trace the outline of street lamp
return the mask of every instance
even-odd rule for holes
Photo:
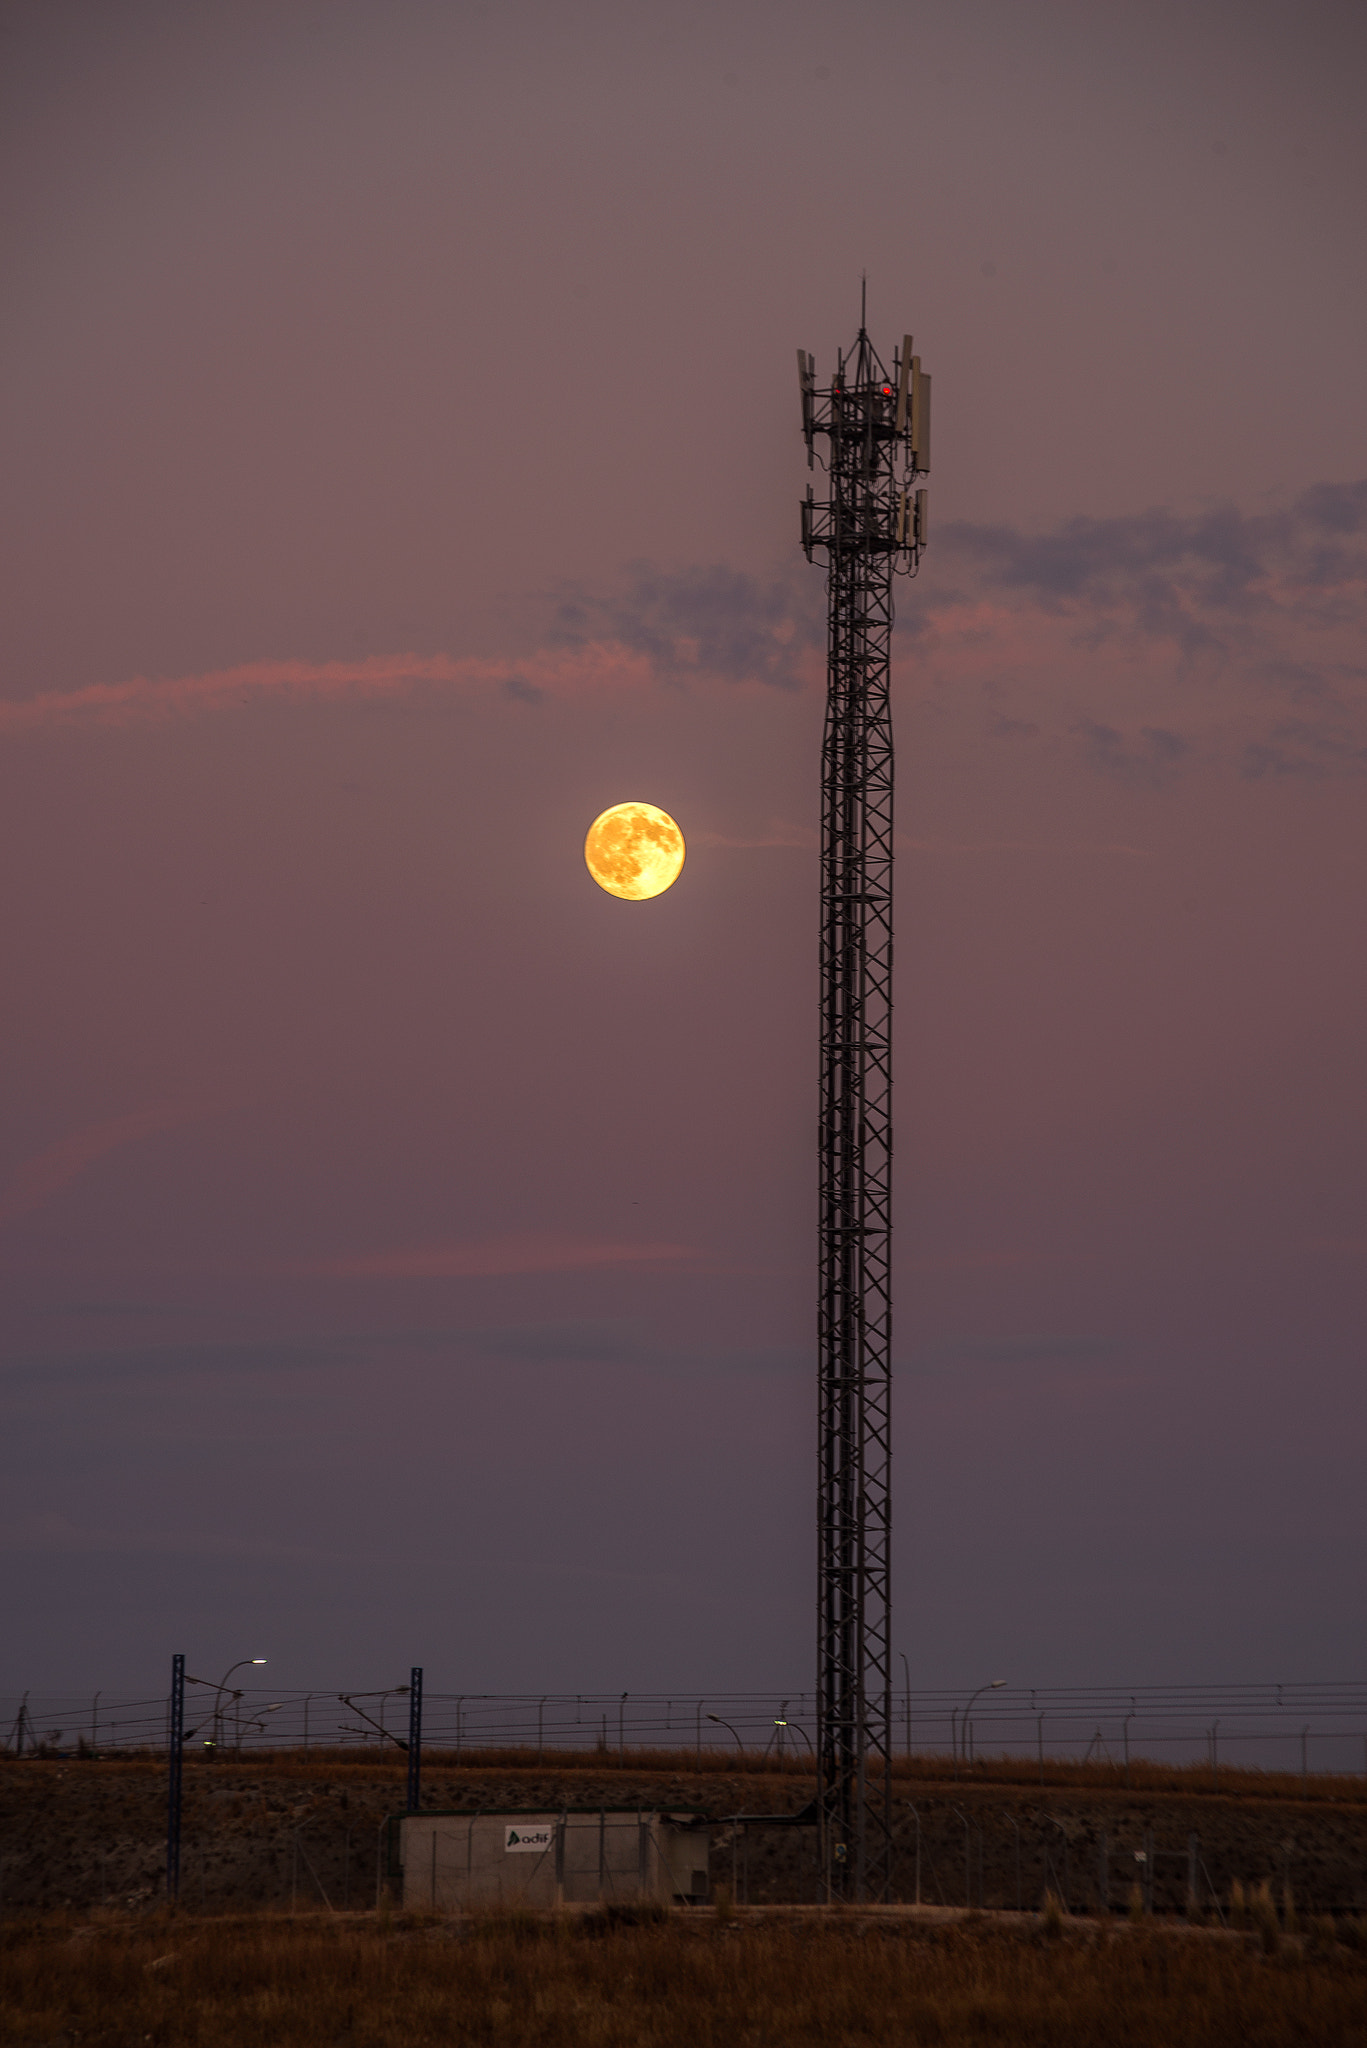
[[[806,1743],[814,1761],[815,1757],[814,1749],[809,1736],[800,1722],[791,1723],[785,1718],[777,1718],[774,1725],[779,1730],[791,1727],[795,1728]],[[718,1718],[713,1715],[708,1718]]]
[[[971,1697],[963,1713],[962,1726],[962,1737],[963,1759],[965,1763],[969,1760],[969,1719],[973,1706],[981,1695],[988,1690],[999,1689],[1005,1686],[1007,1681],[1003,1678],[985,1683]]]
[[[717,1714],[709,1711],[705,1717],[715,1723],[725,1726],[735,1739],[739,1753],[744,1756],[744,1746],[739,1736],[732,1725]]]
[[[240,1659],[229,1667],[215,1689],[215,1700],[213,1712],[213,1744],[218,1747],[222,1736],[222,1720],[221,1699],[229,1679],[237,1669],[247,1666],[262,1666],[268,1661],[264,1658]],[[191,1677],[187,1682],[208,1685],[213,1682]]]
[[[254,1730],[264,1736],[266,1729],[266,1717],[271,1714],[282,1710],[283,1703],[275,1703],[266,1707],[261,1714],[248,1721],[246,1729],[248,1736]],[[238,1754],[241,1754],[241,1732],[239,1729],[237,1741]]]

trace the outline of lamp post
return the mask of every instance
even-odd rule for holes
[[[988,1682],[978,1688],[970,1698],[963,1714],[962,1731],[962,1742],[964,1761],[969,1761],[969,1719],[973,1706],[978,1698],[986,1691],[1004,1687],[1007,1682],[1004,1678]]]
[[[222,1696],[233,1673],[238,1669],[247,1666],[263,1666],[268,1660],[259,1657],[238,1660],[230,1666],[215,1688],[215,1698],[212,1721],[213,1729],[213,1741],[215,1748],[220,1744],[222,1735]],[[187,1682],[208,1685],[214,1682],[187,1676]]]
[[[780,1730],[791,1727],[796,1729],[806,1743],[814,1761],[815,1753],[811,1740],[801,1722],[789,1722],[785,1717],[775,1720],[775,1727]],[[718,1717],[708,1715],[714,1719]]]
[[[249,1736],[254,1731],[264,1736],[266,1731],[266,1716],[282,1710],[283,1703],[276,1703],[266,1707],[259,1716],[252,1719],[246,1724],[246,1732]],[[237,1746],[240,1754],[241,1747],[240,1732]]]
[[[736,1741],[738,1753],[744,1756],[744,1746],[739,1736],[732,1725],[717,1714],[709,1711],[705,1717],[713,1722],[726,1727]]]
[[[909,1667],[906,1653],[898,1653],[904,1667],[905,1691],[906,1755],[909,1761],[911,1753],[911,1713]]]

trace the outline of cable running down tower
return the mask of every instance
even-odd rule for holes
[[[927,537],[927,499],[917,479],[929,470],[930,381],[906,336],[889,375],[861,324],[855,348],[839,355],[831,384],[818,388],[813,357],[797,351],[808,465],[826,470],[828,496],[818,501],[810,485],[801,508],[803,545],[809,561],[820,551],[828,572],[828,682],[822,779],[819,1389],[818,1786],[821,1867],[827,1897],[876,1900],[887,1896],[892,1863],[890,1582],[891,1106],[893,743],[889,687],[894,575],[914,573]]]

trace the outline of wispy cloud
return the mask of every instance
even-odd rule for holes
[[[371,657],[358,662],[260,661],[226,669],[176,677],[144,678],[0,701],[0,736],[31,732],[136,725],[270,701],[398,700],[426,693],[487,692],[532,709],[546,697],[645,686],[652,680],[649,662],[641,653],[618,644],[584,644],[572,650],[559,648],[515,664],[481,659],[403,654]]]
[[[703,831],[693,834],[696,844],[723,849],[785,849],[812,850],[819,845],[819,836],[814,828],[792,825],[775,818],[761,835],[748,837],[732,836],[710,831]]]
[[[1292,613],[1304,622],[1327,625],[1358,617],[1367,589],[1367,481],[1317,485],[1281,510],[1246,516],[1230,505],[1185,516],[1161,510],[1106,519],[1077,518],[1045,534],[1028,534],[1014,528],[957,523],[944,529],[940,538],[954,563],[978,588],[1017,592],[1043,606],[1126,627],[1197,653],[1231,638],[1238,626],[1272,612]]]
[[[486,1328],[465,1333],[468,1345],[486,1356],[534,1364],[549,1362],[600,1363],[638,1362],[651,1348],[649,1335],[643,1327],[620,1320],[593,1322],[574,1320]]]
[[[6,1517],[0,1524],[0,1553],[11,1556],[38,1555],[86,1556],[171,1556],[183,1562],[228,1559],[255,1560],[284,1563],[341,1562],[344,1553],[278,1542],[267,1537],[227,1530],[200,1536],[188,1544],[182,1527],[156,1530],[89,1525],[50,1510]]]
[[[1161,509],[1117,518],[1072,520],[1044,534],[964,521],[943,527],[915,592],[901,599],[899,682],[946,716],[971,712],[985,738],[1015,748],[1051,747],[1137,794],[1160,788],[1200,763],[1217,760],[1253,781],[1367,774],[1367,482],[1319,485],[1283,508],[1251,516],[1227,506],[1184,516]],[[821,574],[798,560],[765,577],[721,565],[666,569],[635,562],[612,584],[543,594],[541,646],[516,660],[396,652],[355,661],[262,660],[204,673],[116,680],[0,701],[0,738],[132,726],[268,703],[402,702],[480,695],[512,717],[536,718],[555,701],[665,689],[801,688],[821,683],[825,601]],[[776,820],[765,833],[711,838],[725,847],[811,846],[811,834]]]
[[[1043,1365],[1088,1363],[1114,1358],[1123,1348],[1118,1339],[1096,1335],[1042,1334],[995,1338],[953,1338],[930,1347],[917,1362],[915,1369],[934,1373],[955,1365]]]
[[[1013,856],[1020,853],[1090,858],[1098,854],[1113,854],[1142,859],[1153,858],[1149,850],[1118,841],[1019,841],[1011,840],[957,841],[896,836],[895,846],[898,851],[943,855],[1008,854]]]
[[[41,1208],[108,1154],[155,1132],[168,1130],[213,1112],[205,1106],[159,1102],[118,1117],[81,1128],[23,1163],[0,1192],[0,1226]]]
[[[472,1241],[347,1255],[310,1265],[308,1272],[321,1277],[354,1278],[462,1278],[557,1272],[626,1266],[669,1267],[695,1256],[692,1247],[668,1243],[637,1243],[574,1237],[556,1233],[517,1233]]]
[[[1161,728],[1146,727],[1135,737],[1128,737],[1113,727],[1081,719],[1074,729],[1084,741],[1090,765],[1132,788],[1156,788],[1168,779],[1192,749],[1190,743],[1179,735]]]
[[[766,580],[724,565],[694,566],[671,572],[641,561],[628,566],[624,586],[613,592],[591,592],[580,586],[562,594],[554,612],[554,637],[575,646],[587,639],[606,639],[647,657],[655,674],[668,681],[703,675],[730,682],[761,681],[788,689],[812,680],[815,655],[824,642],[824,612],[820,579],[802,565],[789,564]]]
[[[1127,517],[1073,520],[1045,534],[962,523],[944,527],[910,621],[920,662],[962,701],[975,684],[983,693],[986,735],[1016,745],[1052,744],[1073,749],[1084,766],[1135,791],[1158,789],[1202,760],[1218,760],[1251,780],[1367,773],[1367,481],[1317,486],[1284,508],[1252,516],[1228,506],[1185,516],[1161,510]]]

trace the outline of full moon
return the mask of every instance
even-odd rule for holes
[[[585,844],[585,857],[589,872],[602,889],[621,898],[639,900],[658,896],[675,882],[684,864],[685,846],[680,828],[668,814],[649,803],[621,802],[602,813],[590,827]]]

